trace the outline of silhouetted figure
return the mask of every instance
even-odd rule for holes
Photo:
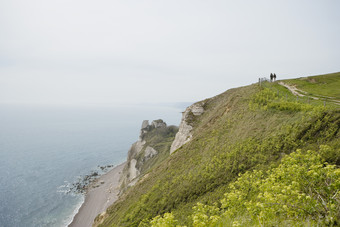
[[[270,82],[274,81],[273,80],[274,75],[271,73],[270,76]]]
[[[276,74],[274,72],[273,76],[275,82],[276,80]]]

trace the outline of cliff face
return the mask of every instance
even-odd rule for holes
[[[128,152],[127,163],[124,169],[122,174],[121,181],[122,189],[134,185],[138,181],[140,176],[153,166],[168,153],[169,153],[170,145],[173,140],[175,135],[178,130],[177,126],[168,126],[162,119],[152,121],[150,125],[148,120],[143,120],[141,128],[139,138],[131,147]]]
[[[172,153],[186,143],[190,141],[192,137],[192,133],[191,133],[193,129],[192,123],[193,117],[201,115],[204,111],[204,102],[198,102],[186,108],[186,110],[182,113],[182,117],[178,132],[176,135],[175,139],[172,144],[170,150],[170,154]]]
[[[150,141],[156,136],[152,131],[147,131],[141,136],[140,142],[145,141],[145,150],[140,152],[142,158],[153,154],[155,150],[159,153],[147,161],[140,167],[138,161],[132,165],[138,169],[144,177],[126,192],[107,212],[107,217],[101,226],[149,226],[152,218],[162,221],[157,223],[163,223],[173,217],[179,221],[174,223],[186,226],[192,226],[194,222],[193,218],[205,216],[207,221],[215,217],[215,211],[227,214],[225,209],[238,210],[236,218],[228,212],[227,220],[223,219],[215,225],[231,226],[240,221],[247,221],[241,226],[254,226],[258,218],[258,214],[253,221],[251,215],[239,201],[239,197],[234,203],[236,207],[214,207],[214,204],[221,204],[233,197],[224,197],[235,185],[239,177],[251,172],[266,173],[279,165],[280,159],[299,149],[305,151],[310,150],[319,151],[320,145],[327,145],[329,150],[320,151],[319,155],[329,163],[340,165],[339,149],[340,145],[340,110],[325,106],[320,100],[301,99],[297,100],[291,92],[277,83],[267,83],[260,86],[257,84],[229,90],[221,94],[190,106],[184,111],[179,130],[174,141],[167,140],[171,145],[171,155],[161,152],[157,145],[151,145]],[[257,185],[254,191],[248,189],[248,177],[246,183],[236,184],[238,188],[245,188],[247,202],[265,198],[253,192],[259,192]],[[151,165],[153,161],[161,157],[166,157],[156,165]],[[281,223],[269,222],[276,226],[288,225],[290,221]],[[171,214],[165,216],[166,220],[158,218],[167,212]],[[147,166],[154,166],[144,175]],[[331,80],[339,81],[339,74]],[[272,217],[277,220],[276,212]],[[334,98],[338,90],[334,89]],[[297,83],[305,82],[298,79]],[[325,85],[322,81],[320,88]],[[309,207],[314,207],[313,202]],[[213,225],[208,223],[203,226]],[[256,175],[255,180],[260,179]],[[326,86],[332,87],[331,83]],[[146,152],[148,145],[150,149]],[[283,182],[281,178],[278,182]]]

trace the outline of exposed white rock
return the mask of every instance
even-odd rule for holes
[[[141,129],[147,128],[149,125],[149,121],[148,120],[144,120],[142,123]]]
[[[167,125],[163,120],[159,119],[160,120],[156,120],[152,121],[152,124],[151,125],[155,128],[166,128],[167,126]]]
[[[186,123],[187,122],[182,120],[180,125],[178,133],[176,134],[175,139],[172,144],[170,150],[170,154],[189,141],[190,141],[191,137],[192,137],[191,133],[190,133],[192,129],[192,126]]]
[[[140,142],[143,138],[143,135],[148,132],[149,128],[150,127],[149,122],[148,120],[144,120],[142,123],[140,134],[139,138]]]
[[[130,181],[134,179],[138,176],[139,176],[139,172],[137,168],[136,167],[137,161],[136,159],[132,159],[130,162],[129,175],[129,180],[130,178],[129,182]]]
[[[196,116],[197,116],[201,115],[204,111],[204,109],[202,105],[200,104],[196,104],[198,103],[194,104],[191,106],[191,112]]]
[[[134,158],[142,151],[144,144],[145,146],[146,141],[142,140],[139,140],[133,144],[132,145],[128,152],[127,164],[129,165],[129,168],[125,170],[125,172],[121,177],[121,182],[123,182],[128,185],[130,185],[130,182],[134,179],[139,176],[140,173],[137,167],[136,168],[137,160]]]
[[[204,111],[203,104],[205,103],[200,102],[192,105],[186,108],[186,109],[182,114],[182,119],[179,127],[179,131],[178,131],[172,144],[170,150],[170,154],[172,153],[180,147],[191,140],[192,136],[191,132],[193,128],[188,122],[188,117],[191,112],[194,116],[198,116],[201,115]]]
[[[149,146],[146,147],[146,142],[144,139],[145,135],[153,129],[156,128],[160,128],[167,127],[167,125],[162,119],[152,121],[151,126],[148,120],[144,120],[142,123],[139,140],[132,144],[128,152],[127,163],[126,167],[124,168],[123,173],[120,180],[123,187],[133,186],[138,180],[141,173],[141,168],[145,162],[153,157],[158,154],[158,151],[153,148]],[[138,155],[145,149],[144,156]]]
[[[147,146],[145,150],[144,156],[145,160],[145,161],[149,159],[158,154],[158,151],[153,148],[149,146]]]
[[[129,151],[128,152],[128,160],[133,157],[140,153],[142,151],[143,147],[146,142],[142,140],[139,140],[133,144],[132,145]]]

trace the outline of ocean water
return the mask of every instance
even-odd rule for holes
[[[76,182],[78,178],[98,169],[98,165],[102,166],[110,164],[116,165],[125,161],[130,145],[138,139],[139,131],[143,120],[163,119],[169,125],[178,125],[185,106],[148,105],[105,107],[92,108],[88,107],[49,107],[0,105],[0,227],[26,226],[30,227],[45,226],[67,226],[72,220],[84,199],[82,195],[66,193],[72,183]]]

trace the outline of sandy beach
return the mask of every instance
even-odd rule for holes
[[[86,194],[85,200],[69,227],[91,227],[94,221],[95,217],[99,214],[103,212],[112,204],[118,199],[119,187],[119,179],[125,164],[126,163],[122,163],[111,170],[107,173],[101,176],[96,182],[91,185]]]

